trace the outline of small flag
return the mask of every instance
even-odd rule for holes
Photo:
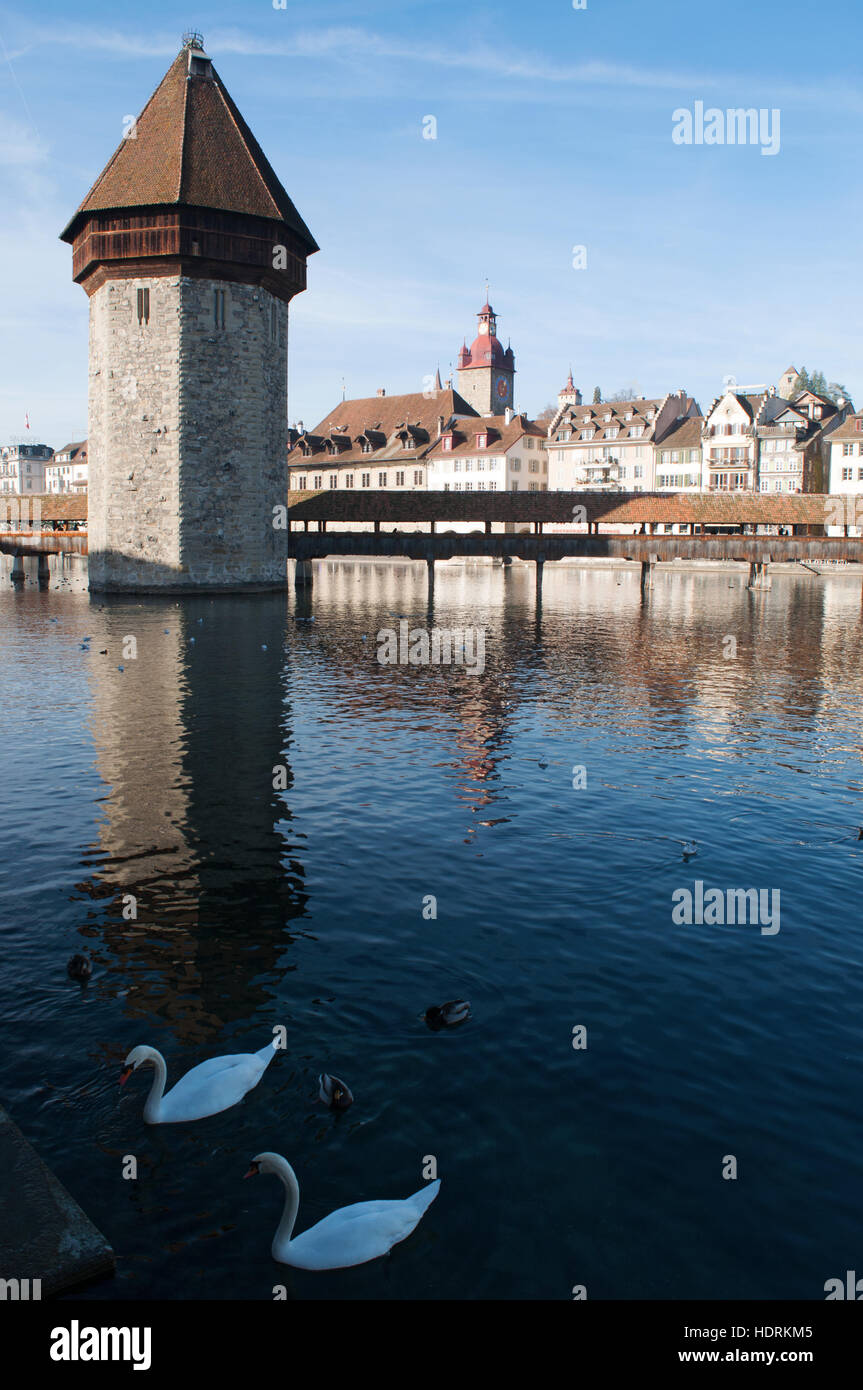
[[[29,413],[25,413],[25,425],[27,430],[30,431]]]

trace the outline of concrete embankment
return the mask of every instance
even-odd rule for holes
[[[0,1282],[0,1298],[34,1297],[36,1280],[42,1299],[114,1273],[115,1259],[110,1245],[38,1155],[4,1109],[0,1105]]]

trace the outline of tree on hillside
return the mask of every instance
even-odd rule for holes
[[[600,388],[598,386],[594,388],[593,399],[593,404],[598,404],[602,403],[602,396]]]
[[[536,423],[543,424],[549,424],[557,413],[559,407],[550,402],[544,408],[536,417]]]
[[[827,397],[836,404],[841,398],[848,402],[852,402],[852,397],[847,387],[842,384],[834,382],[829,382],[827,390]]]
[[[792,390],[794,396],[805,390],[809,390],[818,395],[830,400],[836,404],[841,397],[847,401],[851,400],[850,392],[843,384],[835,382],[828,383],[823,372],[819,370],[809,374],[804,366],[797,375]]]
[[[822,396],[826,395],[827,389],[827,381],[822,371],[815,371],[810,378],[810,388],[814,393]]]

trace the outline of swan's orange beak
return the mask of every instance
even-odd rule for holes
[[[259,1165],[253,1162],[250,1166],[249,1170],[244,1174],[244,1179],[259,1175]]]
[[[134,1068],[130,1065],[123,1068],[119,1078],[119,1085],[123,1086],[129,1078]]]

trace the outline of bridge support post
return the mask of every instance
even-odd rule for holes
[[[427,588],[428,602],[431,603],[434,595],[435,577],[435,560],[433,556],[426,556],[427,574]]]
[[[653,588],[656,561],[654,557],[641,561],[641,574],[640,587],[642,595]]]
[[[537,596],[541,596],[543,576],[545,559],[538,557],[536,561],[536,570],[535,579]]]
[[[312,586],[313,581],[312,562],[307,559],[296,561],[295,566],[294,584],[296,588],[308,588]]]
[[[50,582],[50,578],[49,559],[47,554],[40,554],[38,557],[38,567],[37,572],[38,582],[38,586],[41,591],[49,590]]]
[[[769,566],[767,562],[750,562],[750,573],[748,587],[751,590],[768,590],[772,588],[772,579],[769,573]]]
[[[10,578],[12,584],[17,587],[23,587],[25,580],[25,576],[23,558],[22,554],[19,552],[14,555],[12,568]]]

